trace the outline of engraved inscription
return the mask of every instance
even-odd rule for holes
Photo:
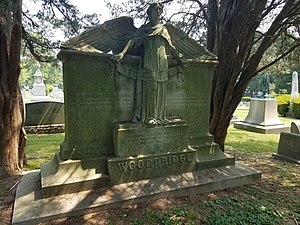
[[[117,163],[119,171],[121,172],[132,171],[138,169],[147,169],[158,168],[162,168],[174,165],[175,164],[184,164],[192,162],[192,156],[189,152],[188,154],[173,155],[154,157],[155,158],[139,159],[133,159],[129,161],[126,161]]]
[[[127,107],[132,107],[133,96],[132,94],[124,93],[118,93],[113,95],[113,94],[99,92],[97,93],[80,93],[72,94],[68,96],[68,105],[72,108],[83,108],[92,110],[95,109],[109,107],[113,104],[118,103],[120,107],[129,108]]]
[[[196,92],[195,94],[185,95],[187,96],[183,95],[182,96],[178,95],[169,96],[167,99],[167,107],[169,107],[176,110],[183,110],[187,108],[185,107],[197,107],[202,108],[200,107],[205,107],[208,105],[209,101],[208,97],[200,97]]]
[[[188,144],[188,125],[176,125],[170,126],[147,128],[143,128],[133,129],[135,128],[127,129],[123,129],[113,130],[117,133],[114,136],[114,148],[116,156],[136,156],[139,154],[156,154],[156,153],[180,151],[187,148]]]

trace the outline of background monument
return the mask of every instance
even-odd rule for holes
[[[293,99],[297,99],[299,95],[298,84],[298,74],[295,70],[292,74],[292,83],[291,94],[291,98]]]
[[[251,98],[250,103],[250,108],[247,116],[244,121],[234,122],[234,128],[255,132],[259,133],[270,134],[274,134],[282,132],[288,132],[290,129],[290,127],[281,121],[278,116],[278,100],[270,96],[269,95],[269,87],[270,79],[269,75],[266,75],[263,84],[263,92],[262,96],[259,96],[255,98]]]

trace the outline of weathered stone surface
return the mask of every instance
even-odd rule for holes
[[[208,134],[210,96],[206,93],[210,93],[212,77],[212,71],[215,65],[215,61],[205,61],[197,60],[189,62],[189,67],[185,70],[180,78],[170,70],[170,77],[168,81],[166,110],[167,118],[183,118],[188,124],[181,123],[179,127],[174,124],[168,128],[178,133],[169,139],[158,136],[156,140],[148,141],[147,152],[135,146],[141,146],[141,139],[136,143],[132,141],[132,145],[135,149],[128,148],[120,154],[117,147],[122,145],[113,146],[113,130],[114,124],[131,119],[134,97],[133,93],[135,80],[124,76],[117,76],[112,73],[111,55],[107,54],[62,50],[58,57],[63,61],[64,73],[65,115],[65,139],[61,146],[60,155],[61,159],[69,161],[72,169],[72,160],[81,162],[96,161],[96,159],[104,159],[111,159],[113,155],[125,157],[132,155],[137,156],[137,153],[147,155],[164,153],[184,150],[189,146],[211,146],[213,137]],[[223,156],[213,160],[198,160],[197,168],[216,165],[222,166],[231,164],[232,159]],[[138,64],[138,57],[128,56],[122,62],[127,65]],[[59,189],[63,190],[60,186],[55,184],[54,189],[50,191],[47,185],[42,186],[48,189],[46,195],[58,194]],[[73,188],[64,188],[64,194],[68,189],[72,192],[84,187],[78,179],[79,185],[67,184]],[[63,165],[59,160],[53,160],[60,172]],[[107,168],[97,169],[97,174],[107,174]],[[162,130],[169,125],[156,125],[154,130]],[[42,166],[42,174],[48,174],[43,171],[48,170],[47,166]],[[49,184],[56,179],[48,179]],[[92,187],[104,184],[91,185]],[[156,145],[161,146],[156,150]],[[169,136],[166,132],[164,137]],[[175,63],[170,60],[170,64]],[[164,144],[163,140],[168,140]],[[147,134],[151,134],[151,130]]]
[[[57,152],[53,160],[49,162],[41,164],[41,196],[44,198],[87,190],[97,189],[95,188],[110,186],[109,178],[107,174],[106,161],[106,157],[98,158],[93,158],[82,160],[67,160],[63,161],[60,156],[59,152]]]
[[[48,101],[44,101],[40,102],[26,103],[25,106],[26,113],[25,126],[50,125],[55,124],[63,124],[65,123],[64,116],[64,105],[62,102]]]
[[[280,136],[280,138],[278,148],[278,152],[272,155],[275,157],[292,162],[294,162],[300,164],[300,135],[298,134],[282,132]]]
[[[114,153],[113,147],[112,134],[113,121],[127,121],[131,118],[134,98],[134,80],[124,76],[114,76],[111,72],[110,62],[111,55],[98,53],[87,53],[75,51],[61,51],[59,56],[64,62],[64,83],[66,119],[65,135],[65,139],[61,147],[62,159],[80,159],[88,157],[99,157],[108,155]],[[210,84],[212,79],[211,73],[215,65],[215,61],[191,61],[188,68],[184,72],[180,80],[175,74],[170,76],[168,83],[166,109],[167,118],[178,117],[188,121],[189,127],[189,137],[200,142],[208,136],[209,112],[210,92],[211,88]],[[138,64],[138,58],[131,56],[124,59],[124,64]]]
[[[255,183],[260,181],[261,173],[256,170],[238,164],[236,165],[196,171],[192,172],[140,181],[121,184],[106,188],[91,191],[87,191],[43,199],[41,198],[39,182],[39,171],[31,171],[23,176],[22,181],[18,186],[14,207],[14,212],[12,220],[12,225],[24,225],[40,223],[53,219],[69,216],[77,216],[86,213],[115,208],[124,207],[124,205],[133,204],[158,199],[164,197],[170,197],[187,196],[195,194],[206,193],[242,185]]]
[[[110,179],[113,184],[117,184],[124,183],[157,177],[164,176],[179,174],[192,171],[195,169],[196,159],[196,150],[192,149],[187,149],[180,152],[173,152],[161,154],[151,154],[146,156],[142,155],[135,157],[121,158],[119,157],[108,159],[108,171]]]
[[[138,123],[116,123],[113,129],[113,133],[114,151],[115,155],[119,157],[126,157],[133,156],[154,154],[180,151],[187,148],[189,139],[189,130],[188,124],[183,121],[183,122],[172,123],[160,126],[161,125],[149,125]]]
[[[234,156],[231,156],[226,154],[220,149],[219,145],[215,143],[210,143],[212,144],[207,143],[207,144],[199,146],[194,146],[193,148],[197,150],[197,156],[196,169],[204,169],[220,167],[229,165],[233,165],[235,164],[235,160]]]

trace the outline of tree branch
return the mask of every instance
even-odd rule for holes
[[[257,74],[262,71],[271,66],[282,59],[289,54],[298,47],[300,46],[300,40],[298,43],[289,49],[289,50],[282,54],[277,58],[268,64],[260,68],[255,71],[255,74]]]

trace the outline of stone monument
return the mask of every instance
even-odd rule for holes
[[[274,157],[280,159],[300,164],[300,122],[294,123],[296,122],[292,122],[291,125],[291,133],[283,132],[280,134],[280,138],[278,148],[278,152],[273,154]]]
[[[40,69],[40,66],[39,63],[36,71],[34,75],[34,83],[32,89],[32,96],[30,100],[31,102],[42,101],[48,101],[51,99],[47,96],[46,95],[46,87],[43,81],[43,79],[44,75],[42,73]]]
[[[299,95],[298,84],[298,74],[295,70],[292,74],[292,83],[291,94],[291,98],[293,99],[297,99]]]
[[[58,57],[63,63],[65,116],[65,138],[54,158],[51,162],[41,165],[41,171],[31,175],[41,182],[40,197],[37,201],[32,193],[30,203],[24,204],[25,191],[17,193],[13,223],[24,219],[21,215],[25,209],[18,210],[18,204],[29,205],[25,218],[34,217],[34,221],[43,221],[51,211],[51,218],[72,214],[72,209],[82,213],[90,209],[101,209],[117,207],[126,204],[169,196],[179,196],[224,189],[230,187],[257,182],[260,178],[260,172],[244,166],[235,164],[235,159],[222,152],[217,144],[213,142],[213,136],[208,133],[210,106],[210,96],[213,71],[217,63],[217,58],[180,30],[169,24],[163,25],[159,20],[162,9],[161,3],[152,3],[147,10],[149,22],[138,29],[133,26],[133,19],[129,17],[122,17],[111,20],[84,32],[64,43]],[[51,204],[46,205],[47,199],[51,199]],[[47,214],[42,210],[48,208]],[[76,192],[89,194],[77,194]],[[22,200],[17,196],[22,196]]]
[[[274,98],[269,96],[269,84],[270,80],[269,75],[266,75],[263,84],[263,92],[261,96],[255,98],[251,98],[250,103],[250,108],[247,116],[244,121],[239,121],[234,123],[234,128],[241,129],[254,132],[268,134],[281,133],[279,132],[289,131],[290,127],[284,123],[279,119],[277,110],[278,106],[278,101]]]

